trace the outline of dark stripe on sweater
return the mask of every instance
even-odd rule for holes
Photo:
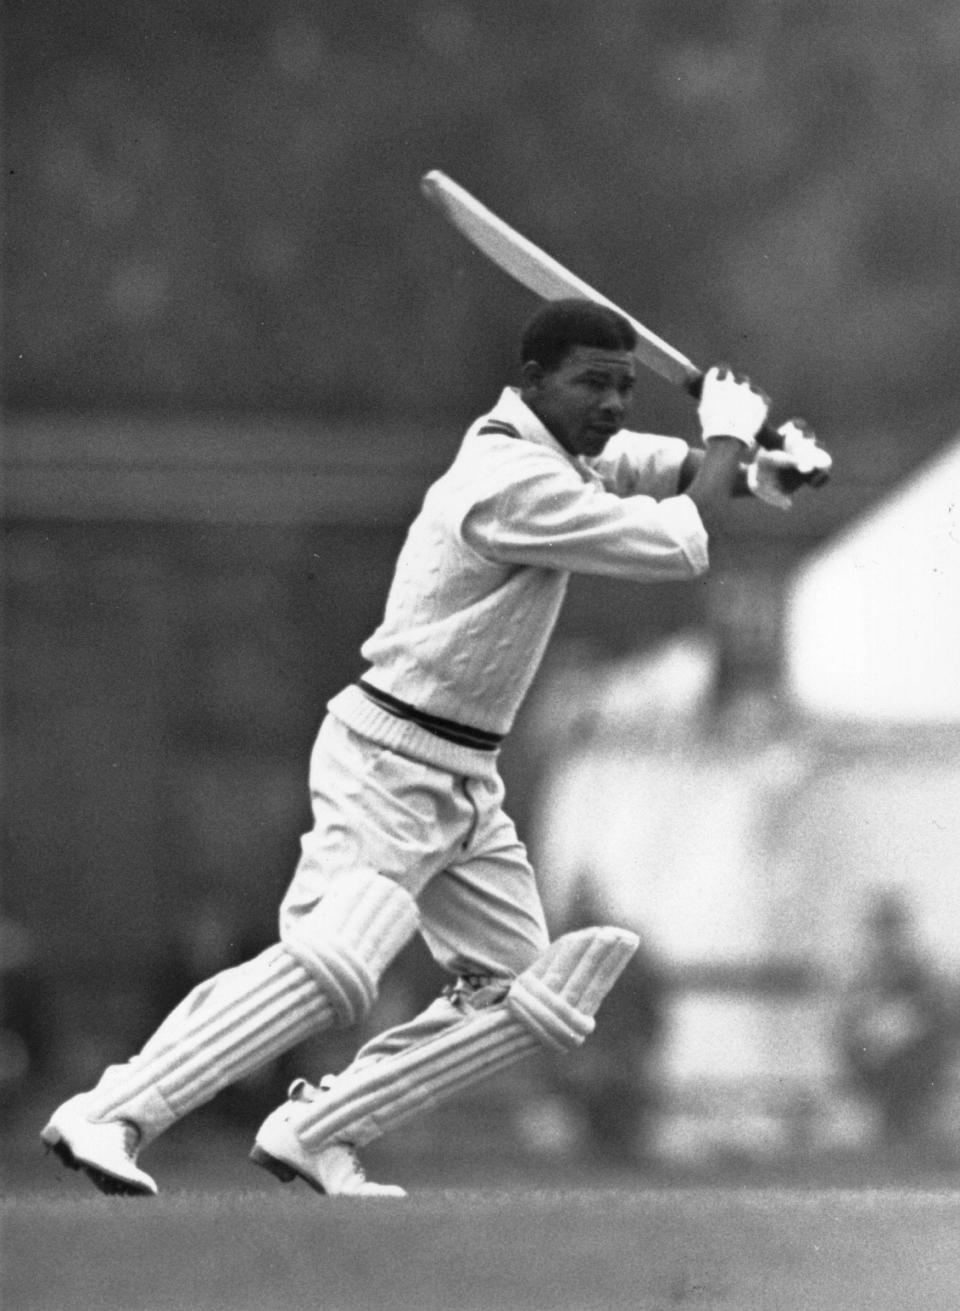
[[[495,434],[509,436],[513,438],[520,438],[521,434],[515,427],[505,422],[498,420],[492,420],[485,423],[477,432],[481,435]]]
[[[438,737],[462,746],[488,751],[496,750],[503,741],[503,736],[461,724],[423,711],[379,689],[360,679],[357,684],[367,697],[382,708],[399,718],[411,721]]]

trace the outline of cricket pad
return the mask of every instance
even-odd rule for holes
[[[352,1073],[349,1068],[327,1088],[290,1110],[299,1140],[313,1152],[332,1140],[363,1146],[416,1114],[440,1105],[471,1085],[498,1072],[543,1047],[565,1052],[580,1046],[594,1029],[596,1012],[639,946],[638,936],[620,928],[600,927],[575,931],[556,940],[513,984],[503,1001],[458,1018],[443,1033]]]
[[[284,939],[244,964],[226,970],[194,989],[163,1023],[137,1056],[125,1065],[111,1067],[87,1098],[90,1118],[126,1118],[138,1125],[144,1144],[230,1084],[250,1074],[307,1037],[336,1025],[351,1024],[364,1015],[373,1001],[380,975],[416,930],[419,921],[415,902],[399,885],[379,874],[358,872],[335,882],[321,901]]]

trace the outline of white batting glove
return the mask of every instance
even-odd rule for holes
[[[785,471],[793,467],[791,457],[781,450],[767,450],[761,449],[746,470],[746,480],[747,488],[754,497],[778,509],[789,510],[793,503],[792,495],[785,490],[780,480]]]
[[[793,467],[800,476],[816,485],[825,481],[832,470],[832,459],[827,450],[817,442],[815,435],[807,423],[802,419],[793,418],[782,424],[778,430],[783,439],[783,450],[793,459]]]
[[[832,467],[832,460],[829,454],[816,440],[811,430],[803,420],[793,419],[782,425],[778,430],[783,439],[783,448],[776,450],[759,450],[746,472],[747,487],[755,497],[779,509],[789,510],[793,502],[793,493],[802,485],[819,485],[826,481]]]
[[[730,437],[739,441],[750,450],[754,448],[756,435],[766,419],[770,403],[769,398],[753,386],[745,376],[734,374],[725,364],[708,369],[703,379],[698,411],[704,443],[718,437]]]

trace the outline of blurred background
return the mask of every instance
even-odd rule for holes
[[[866,10],[834,0],[725,0],[692,6],[655,0],[459,0],[218,3],[10,0],[4,7],[3,649],[2,1096],[32,1137],[50,1106],[132,1050],[194,981],[267,945],[308,817],[306,759],[327,698],[359,672],[358,645],[377,622],[404,528],[467,425],[514,376],[516,331],[535,301],[473,253],[419,196],[419,176],[437,166],[700,364],[729,359],[775,396],[777,418],[803,413],[835,454],[836,476],[821,494],[801,493],[793,515],[746,505],[708,580],[650,590],[577,579],[551,653],[502,762],[513,812],[538,864],[554,931],[609,917],[639,929],[646,946],[581,1059],[556,1070],[544,1059],[406,1138],[413,1151],[486,1149],[490,1122],[532,1157],[648,1166],[862,1151],[953,1163],[960,951],[960,703],[958,361],[960,350],[960,8],[946,0],[883,0]],[[696,436],[691,406],[652,375],[639,386],[634,427]],[[375,1024],[430,996],[438,981],[416,947],[395,965]],[[253,1116],[282,1089],[286,1067],[223,1097],[207,1117]],[[298,1066],[337,1059],[334,1041],[294,1057]]]

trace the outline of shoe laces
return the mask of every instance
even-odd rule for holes
[[[314,1101],[317,1095],[320,1090],[312,1085],[306,1080],[302,1078],[297,1078],[290,1084],[287,1094],[288,1101]]]
[[[366,1173],[360,1160],[358,1154],[356,1147],[350,1143],[344,1143],[342,1144],[353,1169],[361,1182],[366,1182],[367,1178]]]
[[[135,1161],[141,1139],[141,1133],[136,1124],[131,1121],[125,1120],[121,1122],[121,1140],[123,1152],[131,1161]]]

